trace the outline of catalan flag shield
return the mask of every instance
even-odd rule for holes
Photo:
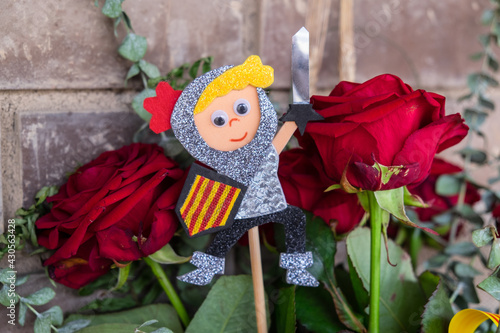
[[[188,175],[175,209],[179,219],[189,237],[196,237],[208,233],[212,233],[231,226],[246,191],[246,186],[225,176],[221,175],[216,172],[203,167],[197,164],[193,164]]]

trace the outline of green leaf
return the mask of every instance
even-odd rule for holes
[[[123,297],[111,297],[100,299],[100,298],[93,301],[84,306],[80,310],[84,311],[89,310],[94,310],[101,313],[108,312],[120,311],[128,309],[137,306],[137,302],[130,293]]]
[[[488,109],[493,110],[495,109],[495,105],[494,102],[484,96],[485,95],[480,94],[478,98],[478,101],[480,105]],[[498,62],[497,65],[498,67]]]
[[[413,272],[409,256],[391,240],[388,241],[388,248],[391,259],[396,265],[395,267],[391,266],[386,260],[381,260],[381,281],[380,290],[381,294],[380,303],[380,332],[417,332],[420,325],[419,321],[414,319],[419,317],[422,311],[425,300],[424,299],[417,280]],[[370,261],[366,258],[370,252],[370,230],[366,228],[357,228],[348,235],[346,243],[348,255],[366,290],[370,290]],[[385,256],[385,249],[381,248],[381,257]]]
[[[430,332],[428,333],[441,332],[447,332],[449,324],[454,314],[449,301],[446,291],[441,282],[440,282],[434,292],[425,306],[424,312],[422,316],[422,333]]]
[[[157,66],[146,61],[142,59],[139,62],[139,66],[142,71],[150,78],[156,78],[160,76],[161,76],[160,72]]]
[[[148,321],[147,321],[140,325],[138,328],[144,327],[152,325],[159,322],[157,321],[159,320],[153,319]]]
[[[324,221],[318,217],[312,217],[312,214],[307,212],[306,236],[306,250],[312,252],[313,256],[313,265],[308,270],[321,282],[325,284],[332,297],[338,314],[342,323],[352,330],[360,331],[363,326],[352,310],[341,290],[339,289],[335,280],[334,271],[334,259],[336,251],[336,242],[332,231]]]
[[[25,324],[26,314],[28,308],[24,302],[19,302],[18,319],[18,323],[22,326],[26,325]]]
[[[496,267],[500,265],[500,239],[498,238],[494,240],[490,250],[490,252],[487,267],[491,269],[495,269]]]
[[[478,287],[488,293],[498,301],[500,301],[500,268],[497,268],[491,275],[480,283],[479,282]]]
[[[124,0],[106,0],[104,5],[102,9],[102,13],[106,16],[110,18],[116,18],[120,16],[122,12],[122,8],[121,5]]]
[[[138,64],[136,63],[134,63],[130,68],[126,76],[125,81],[125,86],[128,80],[133,77],[139,74],[140,73],[140,69]]]
[[[144,109],[143,104],[144,100],[149,97],[153,97],[157,96],[155,90],[147,88],[133,98],[132,105],[132,107],[134,110],[144,121],[149,122],[151,118],[152,115]]]
[[[173,331],[169,329],[162,327],[164,328],[160,328],[150,333],[173,333]]]
[[[29,277],[29,275],[26,275],[22,277],[16,277],[16,280],[15,285],[18,286],[22,285],[22,284],[26,283]]]
[[[124,286],[128,278],[131,266],[131,264],[129,264],[123,267],[119,267],[119,271],[117,283],[116,284],[111,290],[112,291],[118,290]]]
[[[38,291],[26,297],[21,297],[22,301],[23,301],[31,305],[43,305],[49,302],[54,298],[55,294],[54,290],[48,287],[44,287]]]
[[[133,33],[129,33],[125,38],[119,48],[118,53],[123,57],[133,62],[137,62],[144,57],[147,49],[147,41],[145,37],[140,36]]]
[[[423,245],[423,237],[422,232],[419,228],[414,228],[412,231],[410,241],[409,253],[411,258],[412,266],[415,270],[416,269],[418,262],[420,251]]]
[[[490,225],[485,227],[481,229],[474,230],[472,233],[472,240],[477,247],[480,247],[488,245],[493,241],[494,237],[493,232],[494,234],[495,230],[494,227]]]
[[[90,325],[91,321],[86,319],[79,319],[81,320],[76,320],[67,322],[63,327],[59,328],[57,333],[73,333],[78,331]]]
[[[41,316],[45,318],[49,318],[52,325],[56,326],[60,326],[63,322],[63,314],[62,309],[58,306],[54,306],[42,313],[41,312]]]
[[[316,288],[297,287],[296,294],[296,311],[298,321],[311,332],[320,333],[334,333],[344,330],[345,328],[339,321],[335,312],[335,308],[332,299],[326,290],[320,287]]]
[[[130,19],[126,12],[124,11],[122,11],[123,17],[123,19],[125,23],[128,28],[129,29],[133,31],[133,30]]]
[[[294,333],[296,330],[296,321],[295,298],[295,286],[289,286],[279,289],[278,300],[276,303],[275,311],[277,332],[282,333]]]
[[[179,256],[174,250],[171,246],[170,244],[166,244],[163,248],[154,253],[148,256],[153,260],[161,264],[179,264],[187,262],[192,258],[190,257]]]
[[[443,175],[439,176],[436,182],[436,193],[439,195],[448,196],[452,196],[458,194],[460,190],[461,186],[463,180],[451,175]]]
[[[472,256],[476,254],[478,250],[475,245],[471,242],[458,242],[450,245],[446,247],[444,253],[448,255],[458,255],[468,257]]]
[[[430,298],[435,291],[439,284],[440,280],[439,276],[432,273],[428,271],[424,271],[418,278],[419,281],[423,291],[424,291],[425,298]]]
[[[409,206],[424,208],[426,208],[429,206],[417,195],[413,194],[408,190],[406,186],[404,186],[404,205]]]
[[[157,329],[161,327],[167,327],[176,332],[183,332],[183,330],[176,312],[172,306],[167,304],[154,304],[125,311],[99,315],[86,315],[72,314],[66,319],[65,323],[75,320],[87,319],[91,321],[87,331],[81,331],[84,332],[102,332],[96,328],[103,324],[122,324],[133,325],[134,329],[152,318],[156,318],[159,322],[151,326],[151,330]],[[114,332],[125,332],[118,330]]]
[[[342,188],[340,184],[334,184],[330,186],[323,192],[328,192],[333,190],[340,189]]]
[[[244,327],[247,332],[257,332],[256,323],[253,287],[251,276],[245,275],[237,276],[223,276],[219,278],[196,313],[189,326],[186,330],[186,333],[197,333],[202,332],[207,333],[238,332]]]
[[[189,71],[189,74],[192,79],[195,79],[197,77],[197,73],[199,69],[202,59],[195,61],[191,67]]]
[[[84,328],[78,331],[78,333],[116,333],[120,332],[127,333],[132,333],[136,332],[137,325],[133,324],[121,323],[107,323],[105,324],[101,324],[96,326],[92,326]],[[153,327],[145,327],[140,330],[147,333],[152,333],[154,329]]]
[[[363,282],[359,276],[351,261],[349,257],[348,258],[349,274],[353,289],[356,300],[360,309],[363,309],[367,307],[369,303],[369,295],[367,290],[363,286]]]

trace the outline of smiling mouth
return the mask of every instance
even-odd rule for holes
[[[247,136],[248,132],[245,132],[244,136],[238,139],[230,139],[231,142],[238,142],[244,140]]]

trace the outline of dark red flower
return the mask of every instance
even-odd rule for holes
[[[53,279],[72,288],[79,288],[107,272],[113,261],[131,261],[152,254],[168,243],[176,230],[178,222],[174,210],[182,185],[184,171],[178,168],[177,164],[165,156],[160,146],[145,144],[133,144],[115,151],[105,152],[93,161],[79,168],[60,189],[58,193],[46,200],[54,205],[49,213],[37,220],[36,225],[39,230],[39,244],[56,252],[43,264],[48,266]]]
[[[421,90],[415,91],[395,76],[386,74],[381,75],[361,84],[346,82],[339,83],[329,96],[314,96],[310,99],[314,109],[326,119],[321,122],[308,123],[304,137],[299,137],[300,145],[307,150],[316,153],[313,161],[318,169],[322,168],[329,179],[329,184],[340,183],[344,172],[346,180],[353,186],[367,190],[386,190],[420,183],[427,177],[435,154],[461,141],[467,133],[468,128],[459,114],[445,116],[445,97]],[[375,167],[377,162],[385,166],[400,166],[387,183],[382,178],[381,172]]]
[[[456,205],[458,200],[458,195],[448,196],[440,195],[436,193],[436,183],[439,177],[443,175],[450,175],[459,173],[464,170],[460,167],[439,158],[434,158],[431,167],[429,175],[420,185],[409,187],[410,193],[418,195],[421,199],[431,207],[425,208],[417,208],[416,211],[421,221],[431,221],[433,216],[438,215],[448,210]],[[481,198],[477,188],[467,182],[466,193],[464,201],[467,204],[472,205],[480,200]]]
[[[283,152],[280,156],[280,163],[278,173],[287,201],[290,204],[312,212],[315,216],[319,216],[328,223],[334,226],[337,233],[341,234],[352,230],[360,221],[364,215],[364,211],[358,200],[357,195],[353,194],[348,194],[339,190],[324,192],[328,186],[327,178],[323,171],[315,168],[305,150],[298,148]]]

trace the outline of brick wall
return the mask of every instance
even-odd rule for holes
[[[139,85],[132,83],[126,90],[122,84],[130,63],[120,58],[116,51],[124,34],[122,30],[115,39],[112,22],[93,5],[95,0],[59,1],[2,0],[0,4],[0,84],[1,188],[0,213],[4,221],[12,216],[17,208],[31,203],[33,195],[40,186],[63,183],[65,173],[90,160],[103,151],[117,148],[131,142],[131,134],[142,124],[130,107],[131,99]],[[191,62],[203,56],[214,55],[216,66],[241,63],[249,54],[260,54],[265,64],[275,67],[276,80],[271,94],[276,101],[287,104],[290,81],[290,38],[305,22],[308,1],[304,0],[226,0],[204,1],[128,0],[123,3],[137,34],[148,37],[147,60],[157,65],[163,73],[185,62]],[[478,50],[477,36],[485,29],[478,23],[482,10],[488,5],[488,1],[418,0],[355,0],[355,47],[357,59],[357,81],[362,81],[382,73],[394,73],[415,87],[437,91],[447,96],[449,101],[448,113],[461,111],[456,99],[464,90],[467,74],[480,66],[468,60],[468,55]],[[331,90],[338,80],[338,0],[333,0],[325,53],[317,87],[324,91]],[[486,126],[490,134],[490,149],[499,151],[500,133],[494,130],[498,113],[496,121],[492,120]],[[19,273],[41,270],[39,259],[26,259]],[[78,304],[74,303],[66,309],[75,309]],[[493,97],[500,104],[500,94]],[[313,48],[316,36],[311,36]]]

